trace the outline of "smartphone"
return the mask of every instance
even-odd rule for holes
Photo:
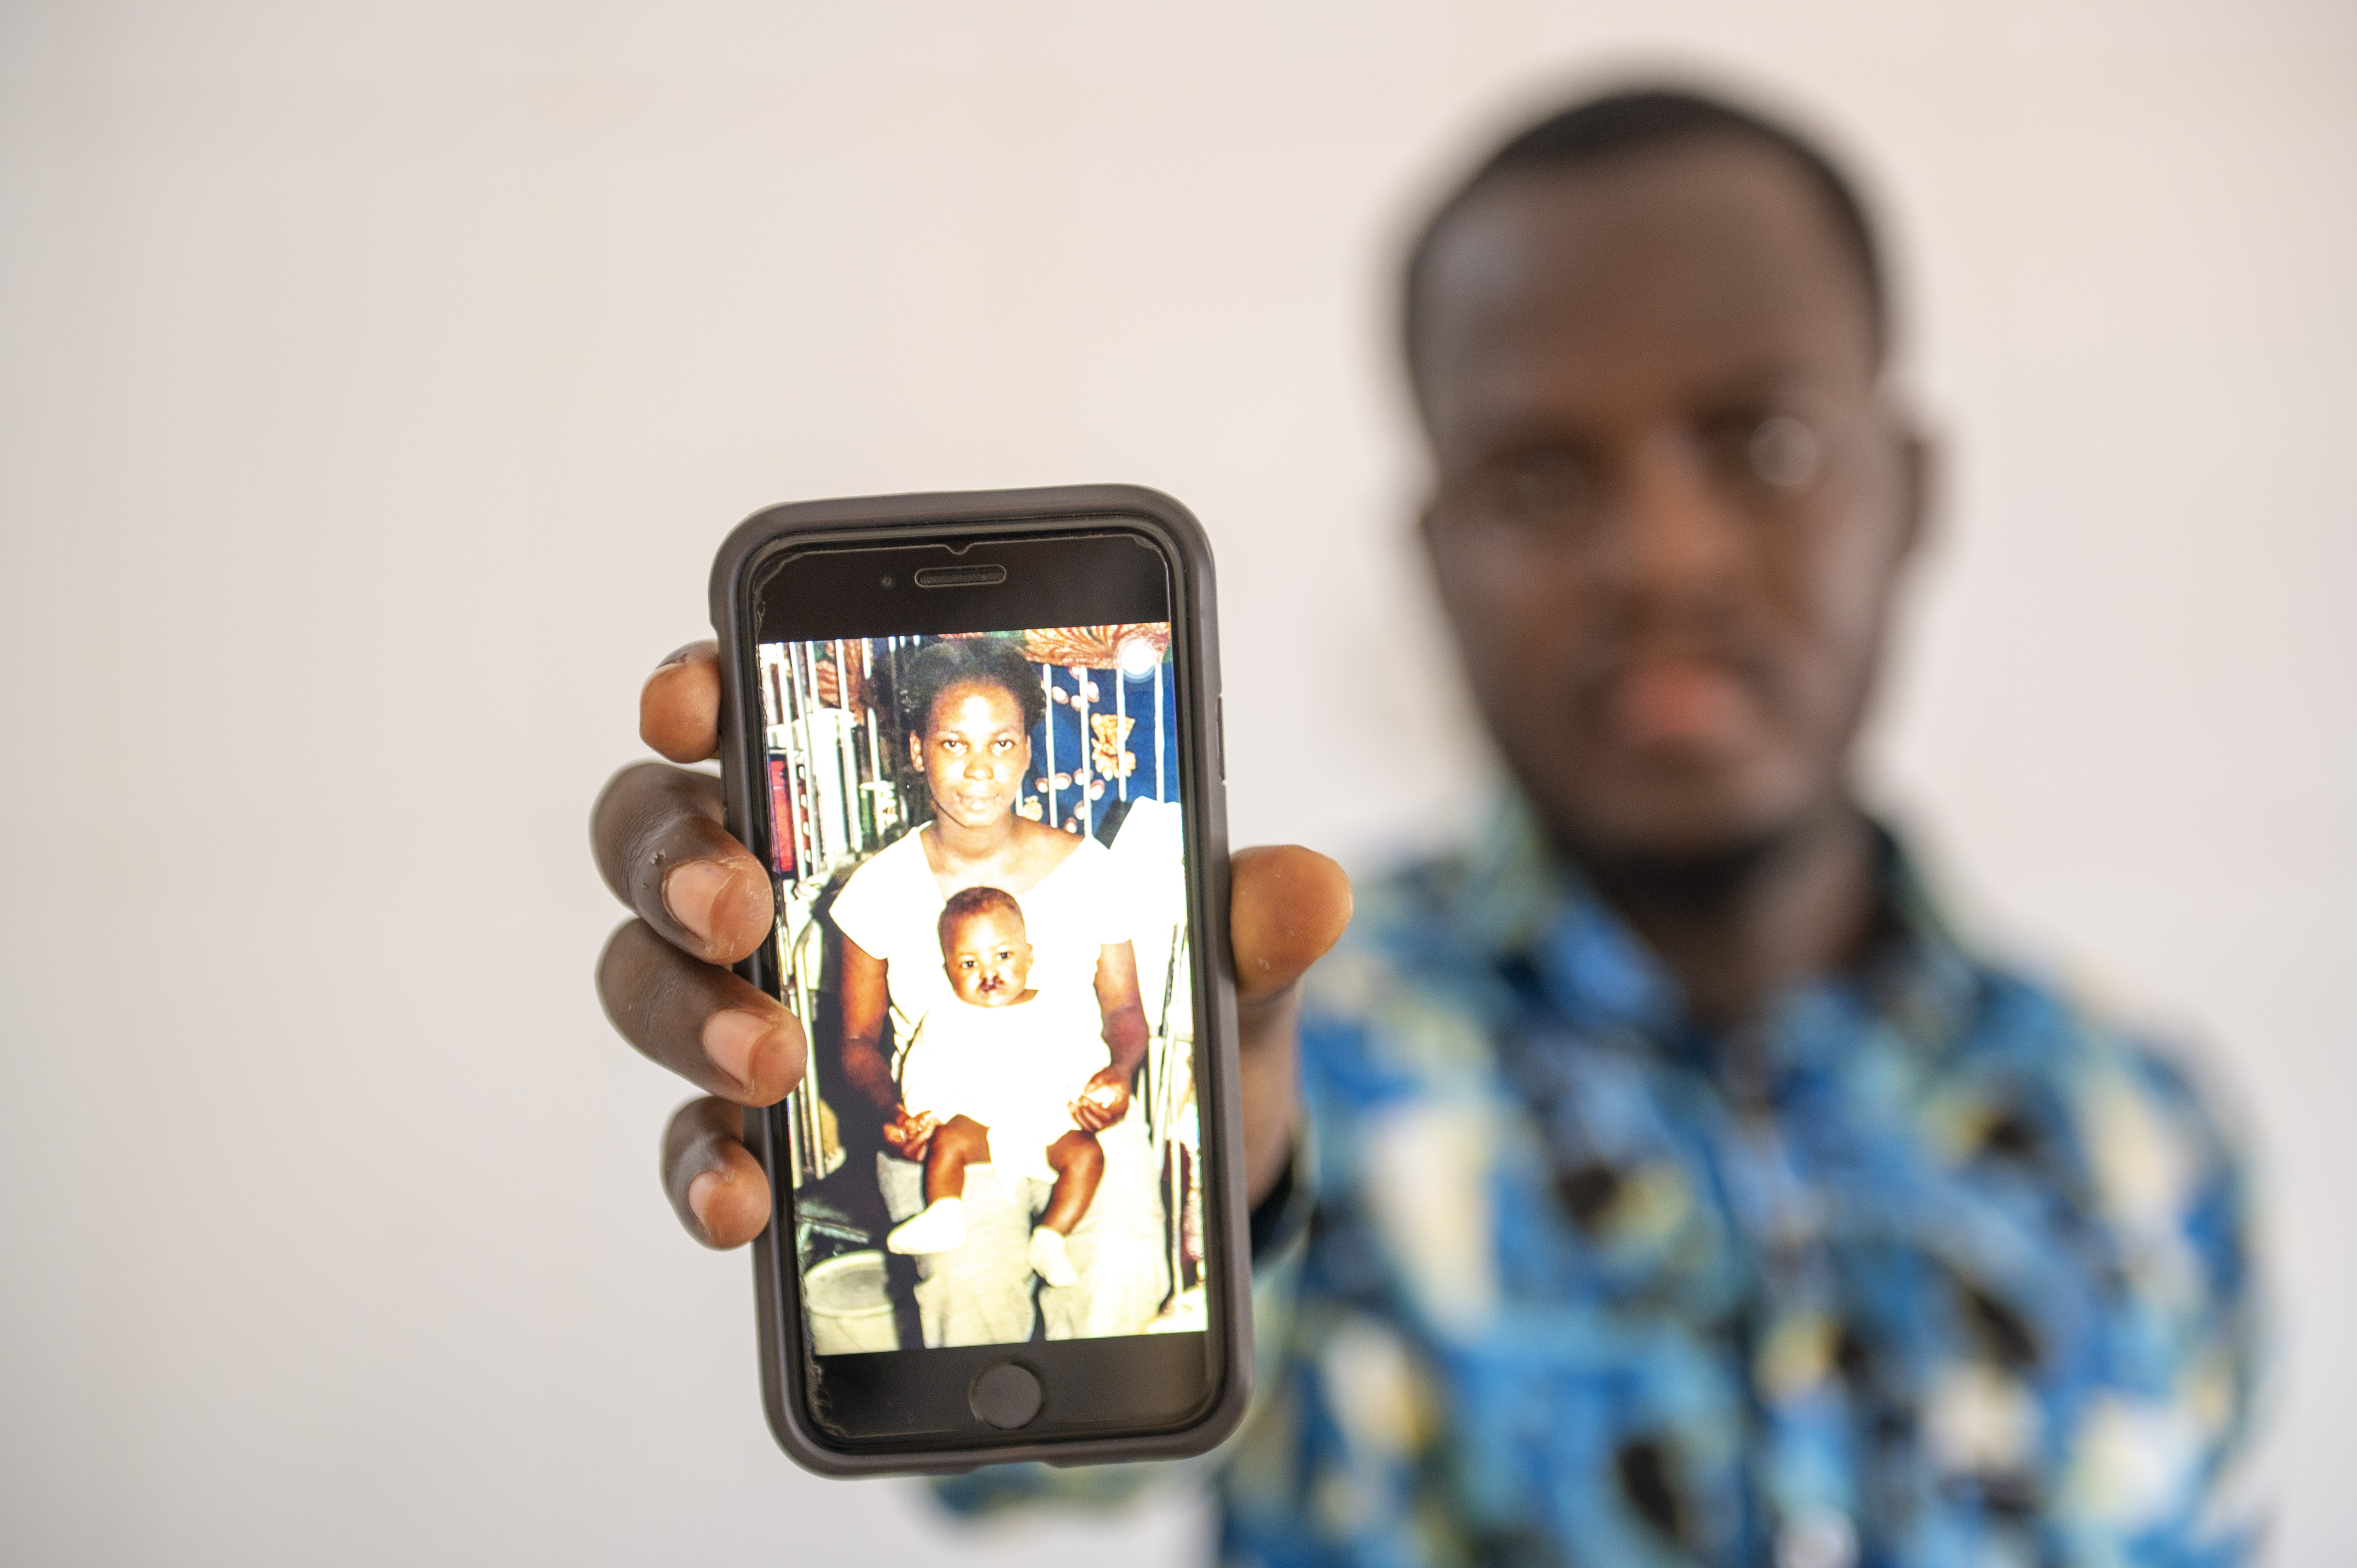
[[[1200,525],[1178,501],[1147,489],[1088,487],[830,500],[775,507],[748,519],[720,550],[710,586],[725,682],[721,745],[730,829],[772,870],[778,924],[742,972],[799,1015],[811,1039],[806,1079],[783,1103],[746,1114],[747,1140],[768,1171],[776,1208],[755,1250],[763,1392],[772,1432],[790,1456],[825,1475],[943,1472],[1017,1460],[1076,1463],[1180,1455],[1209,1449],[1242,1418],[1252,1365],[1211,559]]]

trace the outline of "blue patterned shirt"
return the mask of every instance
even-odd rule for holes
[[[1311,1151],[1297,1161],[1293,1227],[1259,1266],[1260,1393],[1245,1430],[1219,1455],[1222,1559],[1235,1563],[2001,1568],[2007,1564],[2188,1565],[2242,1562],[2249,1533],[2219,1502],[2245,1428],[2256,1337],[2239,1167],[2196,1090],[2162,1056],[2039,984],[1965,953],[1936,917],[1897,847],[1885,841],[1876,939],[1850,971],[1785,992],[1740,1028],[1710,1032],[1687,1016],[1670,974],[1509,809],[1473,854],[1414,869],[1363,895],[1351,937],[1313,974],[1302,1046]],[[949,1486],[965,1506],[1125,1485],[996,1470]]]

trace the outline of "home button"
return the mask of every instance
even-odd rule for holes
[[[988,1368],[976,1378],[970,1391],[970,1405],[978,1420],[999,1429],[1019,1428],[1037,1417],[1045,1399],[1039,1380],[1031,1370],[1010,1361]]]

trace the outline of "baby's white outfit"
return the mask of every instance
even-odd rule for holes
[[[993,1167],[1012,1201],[1025,1201],[1017,1183],[1025,1176],[1052,1185],[1056,1175],[1046,1160],[1046,1146],[1076,1127],[1070,1109],[1093,1074],[1109,1065],[1110,1052],[1101,1036],[1102,1017],[1093,992],[1082,991],[1080,1004],[1041,992],[1029,1002],[997,1007],[977,1006],[952,998],[928,1012],[900,1066],[901,1101],[912,1114],[930,1114],[942,1122],[960,1113],[988,1128]]]

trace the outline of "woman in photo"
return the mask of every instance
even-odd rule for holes
[[[835,898],[831,916],[842,940],[843,1078],[877,1110],[888,1152],[878,1156],[878,1180],[894,1219],[903,1221],[925,1207],[920,1164],[931,1129],[904,1109],[883,1038],[890,1009],[915,1026],[937,1007],[959,1006],[944,966],[939,924],[947,899],[968,887],[997,887],[1018,901],[1033,955],[1028,984],[1044,997],[1093,1000],[1110,1061],[1091,1079],[1070,1086],[1073,1121],[1104,1146],[1103,1186],[1064,1245],[1074,1283],[1040,1285],[1038,1303],[1050,1339],[1136,1333],[1154,1316],[1169,1287],[1153,1164],[1130,1107],[1130,1086],[1149,1042],[1131,939],[1133,905],[1112,854],[1095,841],[1023,817],[1016,808],[1032,758],[1028,736],[1045,709],[1039,676],[1013,640],[989,637],[940,640],[921,650],[901,677],[912,758],[926,779],[934,815],[859,866]],[[1033,1332],[1032,1206],[1006,1196],[1023,1184],[967,1183],[963,1238],[953,1249],[920,1256],[917,1297],[927,1346],[1021,1342]]]

